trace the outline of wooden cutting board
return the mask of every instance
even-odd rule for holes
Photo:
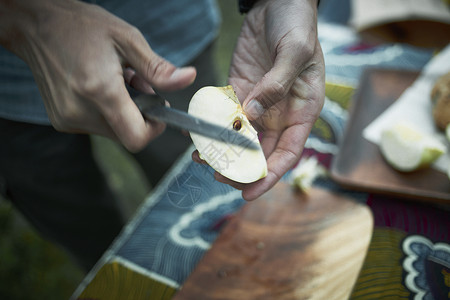
[[[369,208],[350,199],[321,189],[314,189],[307,195],[297,192],[287,184],[280,183],[258,200],[247,203],[226,225],[212,247],[205,255],[183,286],[173,299],[348,299],[363,263],[371,237],[373,228],[373,219]]]

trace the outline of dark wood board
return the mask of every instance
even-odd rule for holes
[[[353,98],[346,130],[339,146],[339,153],[334,157],[331,168],[331,178],[343,186],[352,189],[369,192],[397,196],[407,199],[443,203],[450,203],[450,181],[447,175],[432,168],[427,168],[408,173],[396,171],[383,158],[378,146],[366,140],[362,135],[363,130],[401,96],[405,89],[413,83],[420,73],[415,72],[380,69],[369,69],[363,75],[359,86]]]
[[[332,299],[347,299],[355,283],[363,263],[371,238],[373,227],[373,221],[370,209],[341,195],[314,188],[309,195],[298,193],[289,185],[279,182],[273,189],[255,201],[246,204],[226,225],[212,247],[201,260],[196,268],[173,299]]]

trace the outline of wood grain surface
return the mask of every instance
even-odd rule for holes
[[[331,175],[334,180],[343,186],[352,189],[369,192],[397,196],[407,199],[429,202],[450,203],[450,182],[447,175],[432,168],[427,168],[408,173],[397,171],[390,166],[383,158],[378,146],[364,139],[362,135],[363,130],[401,96],[405,89],[409,87],[418,76],[417,72],[382,69],[368,69],[363,75],[359,86],[352,100],[352,105],[349,118],[342,142],[340,144],[339,153],[334,157],[331,168]]]
[[[270,191],[255,201],[245,204],[241,211],[229,221],[211,248],[205,255],[181,289],[172,299],[348,299],[363,263],[372,234],[373,222],[371,212],[365,205],[359,204],[343,196],[315,188],[307,195],[297,192],[290,186],[280,182]]]

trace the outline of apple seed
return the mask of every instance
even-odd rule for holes
[[[234,121],[233,125],[233,129],[237,131],[239,131],[242,127],[242,125],[241,120],[238,119]]]

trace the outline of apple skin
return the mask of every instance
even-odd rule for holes
[[[191,138],[200,155],[200,158],[206,161],[212,168],[225,177],[231,180],[242,183],[251,183],[263,178],[267,175],[267,163],[262,149],[259,143],[257,132],[253,127],[247,118],[235,93],[232,86],[218,87],[208,86],[200,89],[194,94],[189,104],[188,113],[211,123],[230,129],[234,129],[259,145],[259,149],[249,149],[244,146],[234,145],[228,143],[213,139],[194,133],[190,133]]]
[[[438,140],[431,136],[425,135],[406,122],[398,122],[391,127],[384,130],[381,137],[380,149],[383,156],[392,167],[403,172],[408,172],[427,167],[433,162],[446,152],[445,146]]]

